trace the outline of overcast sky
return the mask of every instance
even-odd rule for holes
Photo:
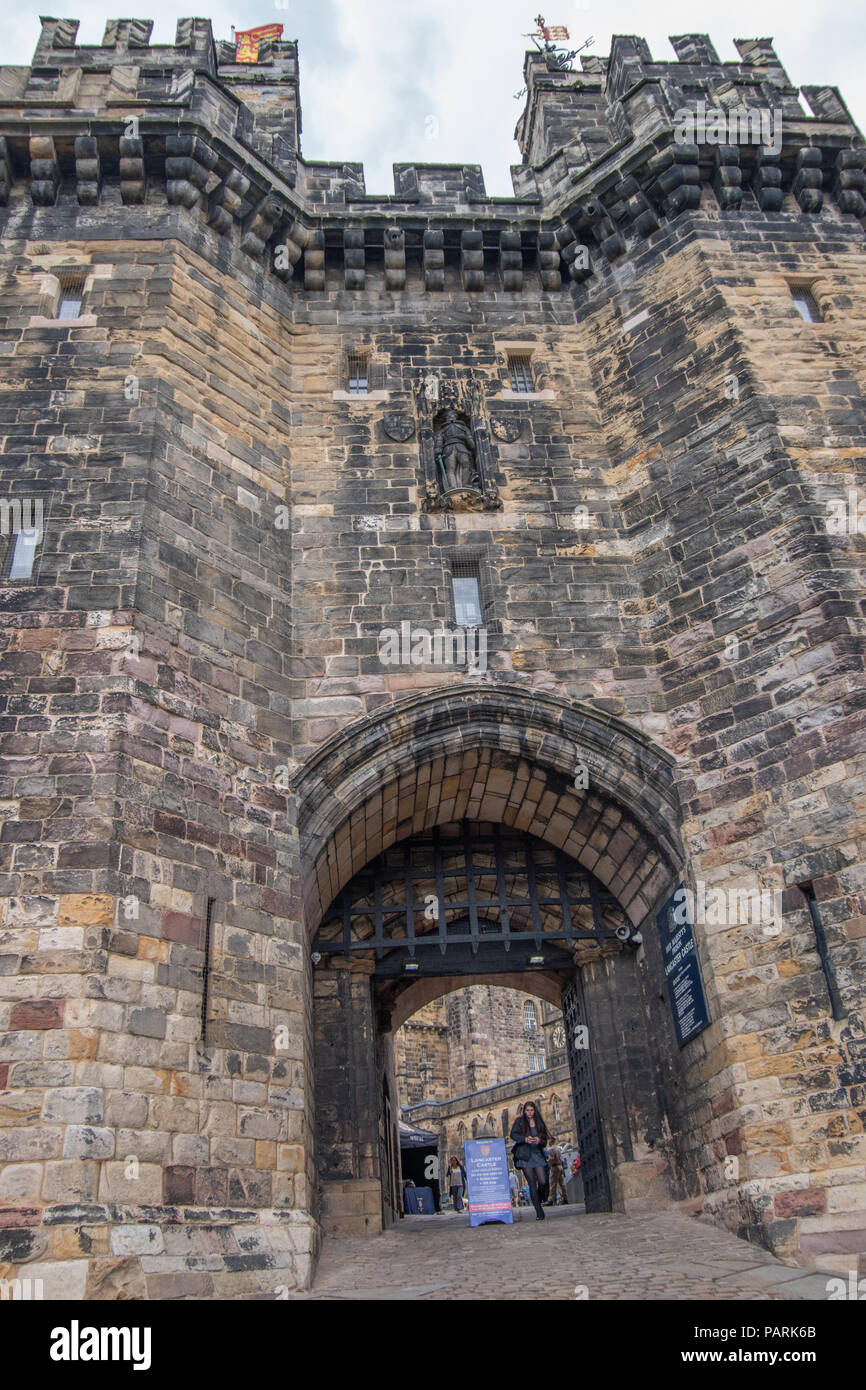
[[[363,161],[369,193],[393,193],[392,163],[408,161],[481,163],[489,193],[511,194],[510,165],[521,161],[512,133],[523,104],[514,98],[522,86],[522,60],[540,0],[291,0],[281,9],[277,0],[214,0],[197,8],[213,22],[215,37],[229,39],[232,23],[238,30],[276,21],[284,25],[284,38],[299,40],[303,123],[302,152],[309,159]],[[634,0],[543,0],[546,21],[568,26],[574,47],[594,35],[588,53],[608,54],[613,20],[617,33],[644,36],[656,60],[675,60],[666,36],[697,31],[709,33],[723,61],[737,58],[733,37],[771,37],[794,85],[837,85],[861,128],[866,126],[866,6],[862,0],[710,0],[659,0],[651,8]],[[106,19],[130,14],[95,0],[20,1],[4,17],[3,63],[29,64],[40,31],[39,10],[80,19],[79,43],[100,43]],[[161,0],[145,0],[136,15],[155,20],[152,42],[173,43],[176,19],[190,12]]]

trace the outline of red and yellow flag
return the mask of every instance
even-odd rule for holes
[[[283,32],[283,26],[279,24],[270,24],[261,26],[245,31],[236,31],[235,35],[236,49],[235,62],[250,62],[254,63],[258,61],[260,43],[280,39]]]

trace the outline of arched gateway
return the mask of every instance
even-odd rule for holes
[[[588,709],[512,687],[468,685],[411,697],[345,730],[323,747],[296,779],[307,919],[313,957],[317,1160],[325,1231],[380,1230],[396,1213],[395,1091],[392,1034],[410,1012],[439,994],[476,981],[519,985],[564,1007],[577,1122],[590,1209],[653,1204],[683,1195],[689,1183],[676,1154],[678,1066],[673,1030],[659,998],[664,979],[652,915],[676,885],[681,864],[670,758],[625,724]]]

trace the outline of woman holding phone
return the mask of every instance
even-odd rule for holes
[[[539,1189],[545,1182],[546,1172],[544,1146],[551,1141],[549,1133],[536,1102],[526,1101],[511,1130],[511,1138],[515,1144],[512,1154],[516,1167],[523,1170],[529,1187],[530,1197],[536,1212],[536,1219],[542,1221],[546,1218],[542,1204]]]

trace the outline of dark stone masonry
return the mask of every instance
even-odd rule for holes
[[[0,1278],[42,1278],[47,1298],[278,1298],[310,1284],[322,1232],[378,1232],[399,1213],[393,1032],[420,1007],[467,984],[507,983],[564,1012],[579,1142],[597,1176],[597,1206],[628,1213],[682,1204],[785,1259],[845,1274],[866,1260],[866,871],[864,867],[864,536],[866,532],[866,145],[835,88],[792,87],[769,39],[737,40],[738,62],[720,62],[706,35],[674,37],[675,61],[655,61],[643,39],[622,35],[574,71],[529,52],[513,197],[487,197],[479,166],[396,165],[394,196],[367,195],[362,165],[302,158],[297,42],[270,42],[247,64],[200,19],[179,20],[175,45],[150,46],[150,20],[109,20],[102,45],[76,46],[77,21],[45,18],[32,67],[0,67],[0,518],[3,536],[0,815]],[[689,890],[710,1023],[678,1046],[656,918],[680,884]],[[458,845],[464,869],[446,878],[441,863]]]

